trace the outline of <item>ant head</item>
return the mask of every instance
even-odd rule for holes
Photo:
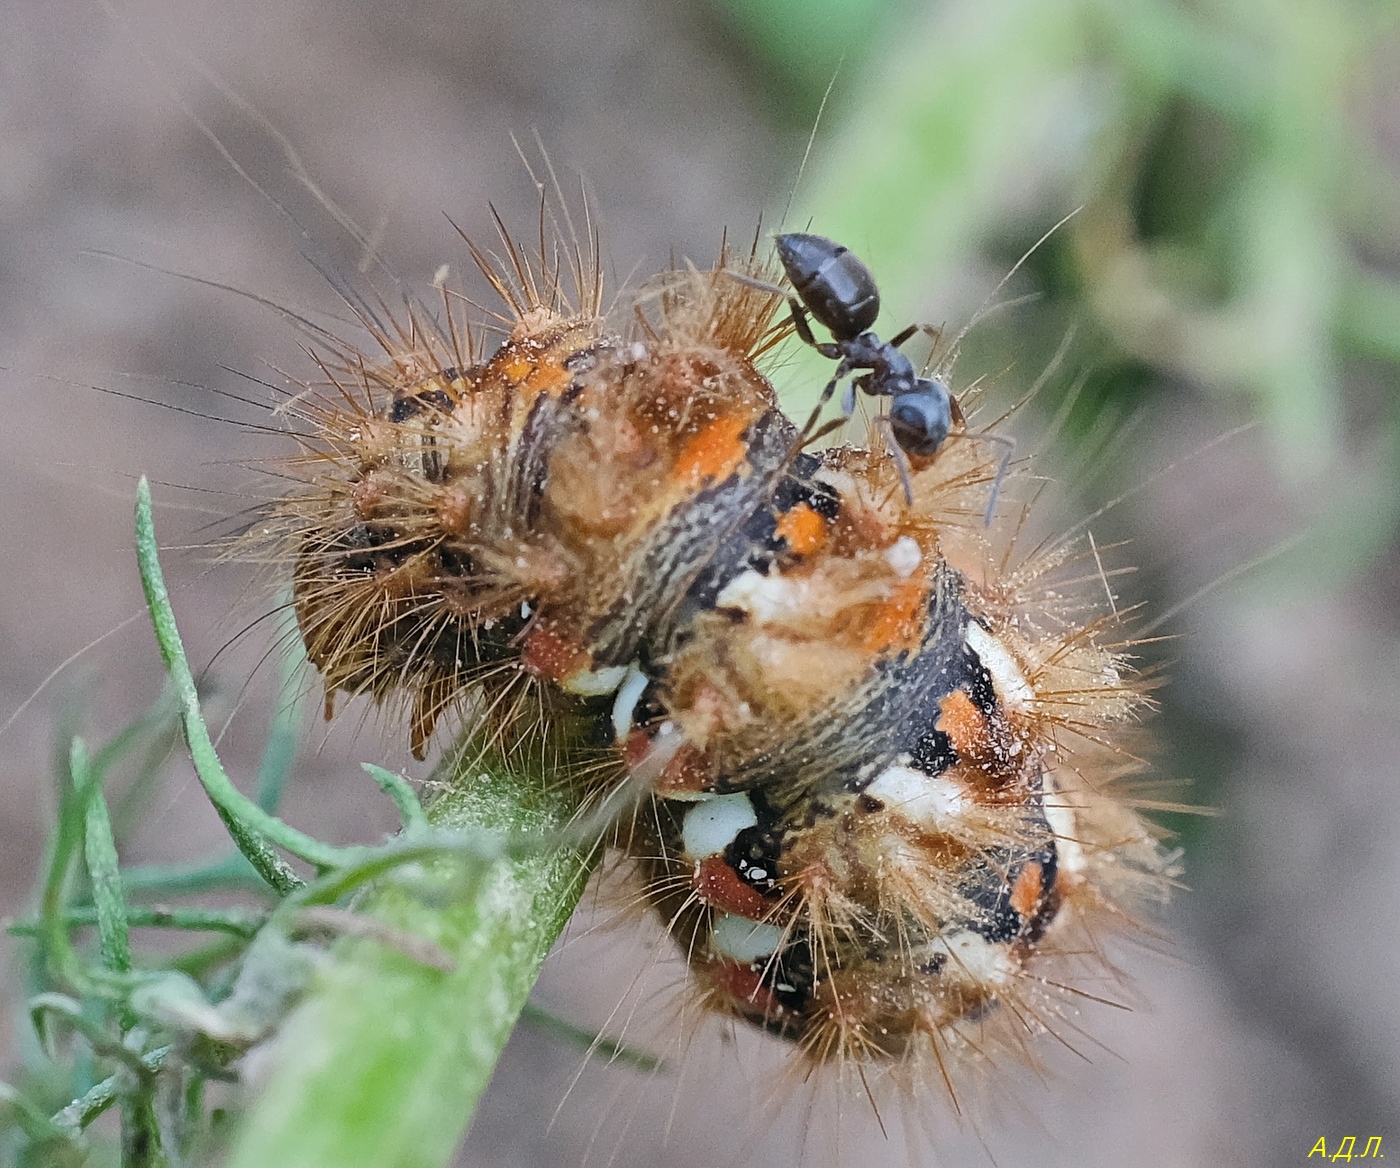
[[[929,457],[937,453],[947,438],[952,423],[951,400],[948,388],[939,381],[919,378],[913,391],[895,396],[891,402],[889,415],[891,430],[900,448],[909,454],[922,457]]]
[[[853,252],[825,237],[803,233],[787,233],[776,237],[776,250],[792,285],[807,311],[839,341],[851,340],[870,329],[878,315],[880,306],[878,289],[871,271]]]

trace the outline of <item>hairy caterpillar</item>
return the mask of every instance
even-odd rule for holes
[[[1145,706],[1109,620],[1055,586],[1074,549],[1061,542],[1018,557],[1012,540],[1024,504],[984,530],[1003,467],[994,438],[901,451],[889,443],[804,451],[804,435],[781,411],[761,365],[788,329],[774,272],[752,252],[660,276],[626,322],[604,312],[596,265],[574,249],[571,297],[550,247],[532,261],[505,236],[507,262],[472,249],[505,304],[506,340],[487,352],[450,291],[440,316],[417,310],[398,321],[361,303],[358,314],[383,351],[372,360],[351,347],[321,356],[322,383],[306,385],[295,406],[314,426],[303,440],[305,487],[275,506],[258,537],[294,564],[293,604],[308,654],[324,679],[328,715],[337,692],[406,704],[413,750],[420,758],[443,715],[462,710],[486,736],[509,737],[528,707],[584,714],[604,755],[581,766],[600,795],[629,784],[641,794],[613,832],[655,910],[686,956],[708,1008],[790,1039],[806,1063],[876,1063],[947,1078],[950,1055],[1055,1028],[1073,966],[1096,951],[1085,929],[1162,885],[1167,863],[1148,827],[1110,785],[1132,762],[1116,738]]]

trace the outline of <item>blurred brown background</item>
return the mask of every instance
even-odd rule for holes
[[[1400,1137],[1400,1008],[1395,891],[1400,885],[1400,589],[1396,575],[1396,303],[1386,300],[1400,199],[1364,193],[1340,163],[1311,187],[1300,146],[1233,133],[1221,89],[1259,79],[1230,55],[1178,49],[1202,75],[1123,68],[1127,25],[1048,3],[814,6],[809,27],[777,5],[650,6],[636,0],[349,3],[314,0],[101,4],[7,5],[0,45],[0,498],[0,721],[20,711],[0,740],[0,913],[21,911],[53,808],[50,755],[66,710],[100,739],[159,693],[161,670],[142,612],[129,531],[135,476],[152,476],[164,545],[197,547],[226,532],[268,486],[244,465],[282,452],[234,422],[266,419],[222,392],[266,400],[253,378],[306,369],[290,327],[248,299],[89,252],[100,251],[250,291],[309,314],[337,312],[312,245],[211,147],[196,118],[292,213],[338,271],[353,271],[363,257],[293,178],[278,142],[200,74],[212,69],[288,137],[321,187],[372,233],[399,277],[420,285],[466,258],[446,215],[475,238],[489,238],[488,199],[525,232],[533,229],[537,197],[513,143],[539,134],[561,176],[585,178],[613,284],[682,255],[708,260],[726,226],[745,238],[787,205],[821,92],[846,53],[792,216],[862,251],[900,317],[964,321],[1024,249],[1076,204],[1087,209],[1007,290],[1043,298],[974,334],[958,381],[1017,362],[1009,386],[1027,385],[1072,324],[1078,338],[1057,380],[1088,379],[1054,459],[1072,478],[1064,521],[1146,482],[1094,527],[1100,544],[1132,539],[1118,559],[1140,566],[1122,597],[1162,611],[1302,532],[1302,543],[1185,608],[1150,658],[1172,662],[1161,725],[1166,773],[1196,782],[1186,797],[1222,809],[1216,821],[1180,821],[1191,888],[1169,910],[1170,957],[1126,952],[1143,1004],[1131,1013],[1086,1008],[1087,1060],[1051,1055],[1056,1081],[1017,1083],[1025,1114],[941,1142],[943,1163],[1018,1166],[1301,1164],[1319,1136]],[[598,1162],[697,1166],[752,1160],[756,1147],[735,1147],[747,1090],[721,1050],[679,1084],[591,1065],[552,1128],[547,1121],[579,1066],[577,1053],[523,1027],[510,1046],[461,1157],[473,1165],[576,1165],[604,1116]],[[1355,87],[1332,108],[1384,168],[1400,149],[1400,42],[1375,10],[1291,3],[1210,6],[1201,27],[1252,46],[1254,22],[1291,19],[1289,37],[1260,47],[1260,92],[1299,99],[1276,123],[1302,136],[1315,109],[1284,84],[1319,58]],[[267,605],[245,571],[170,551],[166,568],[194,661],[213,661],[211,701],[231,774],[254,770],[275,683],[262,627],[214,655]],[[354,762],[410,767],[400,742],[373,723],[311,731],[285,807],[291,821],[334,839],[376,839],[393,824]],[[125,850],[128,863],[198,857],[224,850],[222,828],[178,766]],[[606,1021],[621,977],[579,947],[546,972],[539,998],[580,1021]],[[908,1153],[860,1116],[845,1127],[852,1160],[900,1165]],[[764,1137],[764,1160],[790,1162],[802,1122],[789,1116]],[[1139,250],[1114,242],[1113,193],[1127,184]],[[1057,31],[1034,68],[1009,51],[1035,39],[1036,19]],[[1230,217],[1278,228],[1244,256]],[[13,999],[3,1032],[14,1063],[28,1041]],[[957,68],[1003,100],[938,89]],[[1046,103],[1011,84],[1039,72],[1058,81]],[[1293,218],[1266,216],[1299,190],[1318,196]],[[1075,73],[1066,64],[1072,39],[1101,55]],[[1254,418],[1260,426],[1188,460],[1211,440]],[[83,657],[32,698],[51,670],[88,645]],[[1177,108],[1174,84],[1214,117]],[[998,20],[1030,31],[998,42]],[[911,124],[938,148],[910,145]]]

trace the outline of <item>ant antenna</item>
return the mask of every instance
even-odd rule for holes
[[[891,456],[899,475],[907,504],[912,506],[914,501],[912,487],[912,471],[906,454],[899,444],[894,432],[892,419],[886,414],[879,414],[874,421],[883,436],[887,450]]]
[[[987,505],[984,514],[984,527],[990,525],[999,497],[1000,489],[1005,477],[1015,450],[1015,441],[1008,436],[984,433],[970,433],[963,431],[955,431],[946,435],[946,439],[955,439],[993,444],[1003,447],[1004,451],[994,475]]]
[[[984,527],[989,526],[995,511],[1001,488],[1015,450],[1014,440],[1007,436],[959,431],[952,431],[945,436],[945,441],[952,439],[993,444],[1003,447],[1004,451],[994,475],[983,519]],[[881,414],[873,421],[884,437],[887,449],[896,465],[907,503],[913,505],[912,471],[907,454],[899,444],[889,415]],[[836,419],[803,444],[811,442],[843,423],[845,419]]]

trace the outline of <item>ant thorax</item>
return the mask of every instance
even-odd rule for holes
[[[308,651],[328,690],[409,704],[414,751],[421,755],[443,714],[509,719],[522,684],[590,723],[611,764],[579,764],[600,793],[631,781],[642,792],[612,836],[640,874],[646,896],[686,956],[712,1010],[794,1040],[807,1060],[910,1060],[951,1049],[1016,1002],[1045,1017],[1061,1009],[1043,971],[1086,949],[1077,933],[1115,902],[1129,870],[1153,879],[1163,863],[1147,827],[1115,797],[1107,774],[1123,761],[1100,743],[1143,705],[1120,655],[1102,644],[1098,629],[1047,617],[1040,581],[1056,565],[1032,560],[993,576],[960,571],[1003,467],[983,443],[952,443],[905,462],[878,446],[807,452],[758,364],[786,328],[767,270],[723,258],[715,270],[667,276],[656,313],[624,333],[596,311],[520,293],[511,335],[492,353],[393,350],[381,366],[350,365],[322,422],[316,480],[279,509],[295,565],[295,606]],[[937,394],[921,378],[893,404]]]

